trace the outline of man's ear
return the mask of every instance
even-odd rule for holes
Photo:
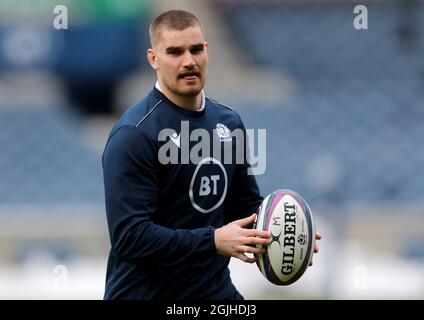
[[[207,60],[208,62],[208,44],[206,41],[204,44],[204,49],[206,53]]]
[[[157,56],[152,48],[149,48],[147,51],[147,58],[151,66],[155,71],[159,68],[158,65],[157,60]]]

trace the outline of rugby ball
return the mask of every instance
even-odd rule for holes
[[[316,236],[315,227],[311,211],[307,203],[300,195],[293,191],[288,189],[284,189],[275,191],[266,197],[260,205],[254,226],[257,230],[268,231],[271,233],[271,243],[267,245],[265,253],[261,254],[256,254],[257,264],[262,274],[272,283],[278,285],[290,285],[299,279],[304,273],[310,264],[314,251]]]

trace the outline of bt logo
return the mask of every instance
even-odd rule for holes
[[[226,170],[220,161],[211,157],[207,157],[199,162],[192,176],[189,189],[189,195],[192,206],[201,213],[208,213],[218,208],[222,204],[226,197],[228,180]]]
[[[211,190],[211,185],[210,187],[211,181],[213,185],[212,194],[215,195],[217,194],[217,182],[220,178],[220,176],[218,175],[213,175],[209,177],[207,176],[202,176],[201,178],[200,185],[199,196],[206,196],[210,194]]]

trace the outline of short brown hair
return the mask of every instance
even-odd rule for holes
[[[199,20],[196,16],[189,12],[182,10],[171,10],[162,13],[153,20],[149,27],[149,31],[150,43],[152,47],[159,36],[160,30],[165,27],[171,29],[180,31],[185,29],[189,27],[197,26],[202,27]]]

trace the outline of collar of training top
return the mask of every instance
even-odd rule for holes
[[[199,112],[204,110],[205,106],[205,97],[203,89],[202,90],[201,92],[202,96],[202,101],[201,106],[199,110],[196,110],[196,112]],[[158,81],[156,81],[155,86],[156,90],[157,88],[163,95],[163,91],[161,89]]]

